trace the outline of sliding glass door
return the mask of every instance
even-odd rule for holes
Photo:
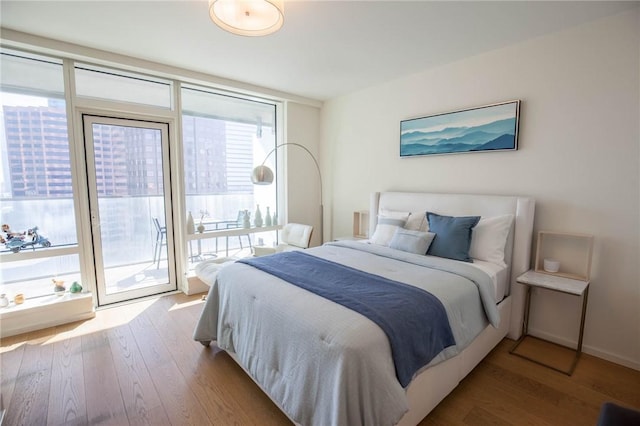
[[[170,177],[164,170],[168,170],[169,131],[167,123],[90,115],[83,115],[84,136],[85,140],[90,212],[98,298],[98,306],[165,292],[177,289],[175,275],[174,242],[172,228]]]

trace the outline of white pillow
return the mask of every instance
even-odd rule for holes
[[[402,228],[398,228],[395,233],[389,245],[390,248],[421,255],[426,255],[427,251],[435,236],[435,233],[424,232]]]
[[[380,209],[379,216],[396,219],[401,219],[405,221],[407,221],[411,213],[410,212],[398,211],[384,209]]]
[[[411,213],[409,217],[405,226],[405,229],[426,232],[428,231],[428,223],[426,219],[426,212],[419,213]]]
[[[379,215],[377,225],[375,231],[370,240],[371,243],[386,246],[388,246],[392,239],[395,233],[398,228],[403,228],[407,220],[387,217]]]
[[[498,216],[485,218],[481,218],[479,222],[472,230],[472,236],[469,253],[471,258],[487,261],[501,266],[506,267],[504,260],[506,242],[513,219],[513,215]]]
[[[410,230],[414,230],[418,231],[427,232],[428,230],[428,223],[426,219],[426,212],[417,213],[380,209],[380,215],[386,217],[391,218],[402,219],[406,221],[404,228]]]

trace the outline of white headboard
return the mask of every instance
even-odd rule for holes
[[[485,217],[512,214],[515,219],[505,247],[505,261],[510,268],[510,297],[512,297],[512,309],[508,337],[515,339],[519,338],[522,331],[522,322],[524,314],[525,294],[524,287],[515,281],[518,276],[530,268],[531,250],[535,204],[534,200],[527,197],[463,194],[426,193],[412,192],[377,192],[371,193],[369,235],[373,235],[377,222],[378,213],[382,210],[388,210],[408,212],[415,214],[424,214],[427,210],[442,215],[459,216],[468,216],[472,215]]]

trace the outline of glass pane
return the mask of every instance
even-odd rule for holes
[[[92,127],[95,165],[103,260],[107,294],[168,283],[166,224],[164,205],[161,130],[94,123]]]
[[[0,223],[7,225],[0,234],[0,292],[7,293],[10,299],[17,291],[28,297],[44,296],[53,293],[52,277],[71,276],[79,280],[79,259],[77,255],[58,256],[54,249],[77,246],[76,220],[74,210],[72,178],[65,103],[62,99],[40,96],[2,92],[0,156]],[[21,260],[23,256],[14,252],[28,252],[37,259]],[[36,70],[41,66],[41,62],[33,61]],[[2,74],[3,87],[7,76]],[[61,78],[62,69],[60,65],[57,65]]]
[[[75,69],[75,79],[77,95],[83,97],[112,100],[162,107],[167,109],[171,107],[171,82],[152,78],[142,75],[118,71],[86,65],[78,65]]]
[[[0,59],[0,71],[3,91],[11,91],[15,93],[44,93],[62,98],[64,95],[64,81],[62,71],[62,65],[61,61],[34,55],[28,57],[24,54],[7,50],[3,50]]]
[[[273,131],[275,124],[275,106],[271,103],[259,102],[226,95],[209,92],[201,89],[185,87],[182,92],[182,111],[188,115],[203,116],[211,118],[218,118],[222,120],[252,124],[256,126],[256,131],[262,131],[261,126],[266,126]]]
[[[54,286],[51,279],[62,280],[67,290],[75,280],[81,282],[79,267],[79,255],[69,255],[7,262],[3,260],[0,264],[1,277],[0,284],[0,294],[6,294],[10,301],[19,293],[23,294],[25,298],[31,298],[52,295]]]
[[[245,210],[250,216],[250,226],[255,227],[256,210],[260,207],[263,226],[273,223],[273,215],[277,213],[276,183],[266,186],[254,186],[251,181],[251,174],[254,167],[262,163],[265,157],[276,145],[275,124],[275,105],[236,98],[189,88],[184,88],[182,94],[183,114],[182,118],[186,201],[187,211],[193,219],[195,229],[187,230],[193,233],[244,227]],[[189,257],[194,263],[212,256],[232,256],[241,257],[251,254],[251,247],[255,244],[273,245],[276,237],[275,231],[256,234],[246,234],[239,236],[191,240],[189,244]],[[275,172],[275,158],[272,154],[268,163]]]

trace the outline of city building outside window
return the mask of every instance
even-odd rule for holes
[[[222,230],[245,226],[244,217],[248,214],[250,226],[255,227],[256,212],[259,208],[263,227],[266,223],[267,210],[272,223],[273,216],[277,211],[276,185],[266,186],[254,186],[251,181],[251,173],[256,164],[260,164],[270,150],[275,147],[276,139],[275,125],[276,107],[272,104],[237,98],[196,88],[187,87],[182,89],[182,130],[186,209],[193,216],[196,227],[202,221],[205,231]],[[249,249],[249,243],[271,245],[275,241],[276,233],[251,233],[244,236],[199,240],[197,252],[191,247],[190,259],[195,262],[207,259],[206,254],[224,256],[242,249]]]
[[[0,224],[7,225],[0,237],[0,291],[11,299],[21,292],[27,299],[53,295],[52,277],[65,280],[68,286],[74,281],[82,281],[75,212],[77,199],[86,200],[87,194],[78,194],[74,184],[72,161],[74,142],[69,139],[66,99],[71,95],[64,93],[63,63],[58,59],[2,49],[0,94]],[[171,177],[183,180],[185,213],[193,217],[196,226],[202,224],[204,232],[242,228],[248,225],[252,230],[246,234],[230,237],[187,238],[189,246],[189,259],[192,264],[216,256],[251,255],[250,247],[257,244],[273,245],[277,237],[276,232],[256,232],[256,213],[260,211],[262,226],[275,223],[278,210],[277,184],[254,187],[250,178],[253,167],[261,163],[276,146],[276,104],[264,101],[240,98],[197,86],[184,86],[180,92],[182,139],[170,149],[180,149],[184,158],[184,175]],[[126,207],[131,211],[154,211],[162,209],[163,165],[154,132],[141,132],[121,126],[102,125],[92,130],[98,196],[107,204],[105,212],[119,209],[120,198],[128,197],[140,205]],[[100,66],[74,65],[77,96],[89,99],[99,98],[169,109],[172,105],[172,82],[125,73],[110,72]],[[124,258],[132,264],[162,264],[155,258],[156,231],[151,222],[135,223],[135,215],[116,214],[120,223],[101,223],[102,235],[110,241],[114,253],[104,253],[106,258]],[[36,253],[28,256],[16,255],[6,243],[9,238],[22,239],[26,244],[18,249],[20,253]],[[35,227],[46,244],[30,244]],[[276,155],[270,155],[267,164],[275,170]],[[133,96],[132,87],[139,87],[139,97]]]
[[[75,254],[48,256],[31,259],[19,260],[14,251],[30,251],[44,247],[46,242],[56,247],[67,247],[77,245],[70,152],[67,125],[66,105],[64,99],[62,62],[46,58],[27,58],[3,52],[2,56],[0,138],[0,223],[6,225],[0,235],[5,242],[0,247],[3,252],[0,267],[0,292],[11,298],[20,292],[27,298],[53,294],[52,277],[65,276],[72,280],[80,278],[79,256]],[[25,78],[25,70],[29,70],[30,79]],[[10,238],[14,243],[9,245]]]

